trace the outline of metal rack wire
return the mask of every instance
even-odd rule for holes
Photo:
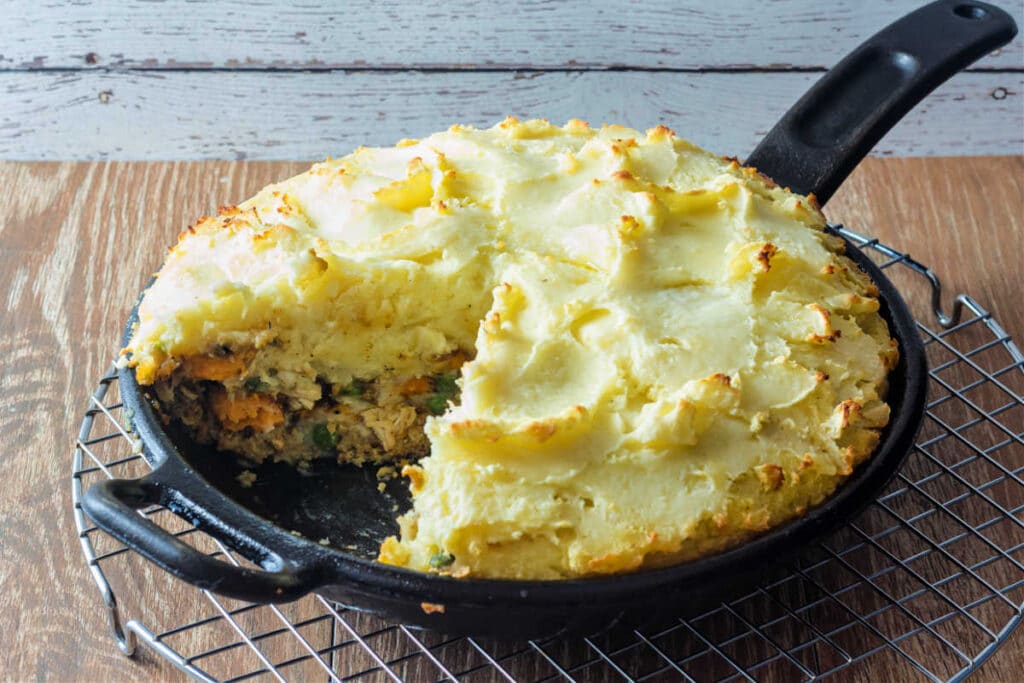
[[[82,549],[105,605],[118,648],[132,656],[138,640],[197,680],[497,680],[650,681],[659,680],[813,680],[841,673],[844,680],[873,679],[881,666],[889,677],[960,681],[994,651],[1020,622],[1024,603],[1024,357],[994,318],[969,296],[956,296],[950,315],[943,314],[940,280],[932,271],[901,252],[840,227],[833,228],[874,256],[912,303],[929,357],[930,383],[925,425],[903,469],[859,517],[785,567],[776,569],[759,587],[697,616],[633,628],[617,628],[589,637],[513,642],[451,637],[415,630],[311,596],[283,606],[246,604],[187,586],[156,569],[92,525],[79,507],[81,493],[97,477],[139,477],[148,470],[119,401],[115,372],[103,376],[85,412],[73,456],[72,499]],[[246,561],[158,506],[142,512],[197,547],[237,563]],[[136,601],[125,611],[136,616],[123,622],[113,585]],[[940,323],[934,329],[923,321],[932,317]]]

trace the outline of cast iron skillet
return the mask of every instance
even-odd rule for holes
[[[456,579],[387,566],[374,561],[380,540],[398,529],[393,519],[410,504],[402,482],[392,482],[382,496],[373,470],[324,463],[305,476],[286,466],[262,466],[256,485],[244,490],[234,479],[240,468],[231,457],[217,456],[157,419],[147,390],[137,384],[132,370],[120,370],[119,383],[125,407],[154,470],[139,480],[108,480],[93,485],[84,496],[83,507],[98,526],[182,580],[221,594],[255,602],[287,602],[310,592],[403,622],[455,634],[539,637],[565,632],[594,631],[617,620],[642,621],[665,609],[680,615],[733,595],[759,578],[763,571],[849,519],[879,492],[911,448],[922,417],[927,380],[923,347],[912,317],[898,292],[870,259],[849,243],[846,252],[880,288],[881,311],[900,347],[901,359],[890,377],[891,420],[874,455],[822,504],[801,517],[728,551],[672,567],[611,577],[558,581]],[[778,123],[747,162],[797,192],[814,193],[823,204],[871,147],[915,104],[948,77],[1015,36],[1016,28],[1008,14],[985,3],[941,0],[917,10],[876,34],[824,76]],[[245,569],[194,550],[135,511],[160,503],[262,567]],[[125,332],[126,343],[136,316],[134,310]],[[317,543],[328,537],[332,548]]]

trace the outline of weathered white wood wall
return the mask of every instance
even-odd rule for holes
[[[776,2],[717,1],[713,3],[526,0],[522,2],[380,2],[288,4],[256,1],[43,3],[20,0],[2,10],[0,30],[0,159],[173,159],[204,158],[305,159],[342,154],[358,144],[388,144],[401,137],[417,137],[456,122],[490,125],[507,114],[624,123],[643,129],[663,122],[696,142],[723,154],[745,154],[795,98],[844,54],[881,27],[922,3],[917,0],[878,2],[799,0]],[[1019,38],[942,86],[878,145],[875,155],[1024,154],[1024,42]],[[1024,24],[1024,0],[1001,3]]]

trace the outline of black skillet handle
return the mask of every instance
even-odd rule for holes
[[[907,15],[875,34],[830,70],[785,114],[745,162],[772,178],[775,182],[801,194],[814,193],[820,204],[825,204],[845,178],[886,132],[937,86],[973,62],[1011,40],[1018,30],[1012,18],[1000,8],[973,0],[937,0]]]
[[[82,501],[83,508],[96,525],[172,574],[194,585],[228,596],[252,602],[285,602],[294,600],[316,588],[319,583],[318,573],[307,568],[299,569],[266,552],[259,553],[262,566],[272,566],[274,570],[259,570],[242,567],[214,558],[185,543],[137,511],[156,504],[168,505],[173,494],[153,478],[156,472],[137,480],[115,479],[98,482],[87,490]]]

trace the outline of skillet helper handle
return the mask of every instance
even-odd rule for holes
[[[97,482],[86,491],[82,502],[83,508],[96,525],[172,574],[199,587],[227,596],[257,603],[284,602],[294,600],[311,591],[318,585],[316,573],[298,571],[279,561],[273,561],[280,567],[275,571],[261,570],[238,566],[215,558],[192,547],[138,512],[151,505],[167,504],[169,498],[167,489],[152,480],[151,475],[137,480],[114,479]]]
[[[781,185],[801,194],[813,193],[822,206],[872,147],[914,106],[945,80],[991,51],[1011,41],[1018,29],[1010,16],[1000,8],[973,0],[939,0],[912,12],[875,34],[823,76],[780,120],[745,161]]]

